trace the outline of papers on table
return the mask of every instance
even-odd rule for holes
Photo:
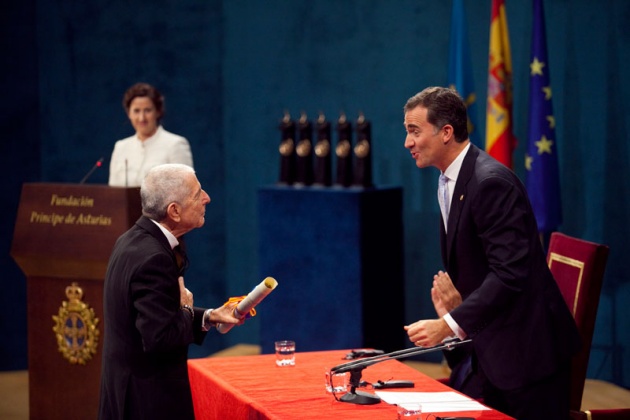
[[[390,404],[403,406],[407,403],[421,403],[423,413],[446,412],[473,411],[489,410],[490,409],[476,401],[455,392],[399,392],[378,391],[374,392],[384,401]]]

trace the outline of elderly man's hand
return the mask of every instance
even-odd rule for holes
[[[184,279],[181,275],[178,279],[180,292],[180,306],[188,306],[192,308],[193,306],[193,294],[185,287],[184,283]]]
[[[234,310],[238,304],[235,302],[231,302],[225,304],[217,309],[213,309],[210,317],[210,321],[214,323],[235,324],[240,325],[244,323],[245,318],[241,319],[234,316]]]

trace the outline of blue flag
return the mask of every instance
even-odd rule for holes
[[[471,141],[477,146],[484,150],[484,145],[481,141],[478,133],[476,116],[477,100],[474,88],[472,68],[472,63],[470,55],[464,6],[463,0],[453,0],[450,37],[448,72],[448,86],[456,90],[464,100],[466,104],[468,113],[468,130]]]
[[[533,0],[533,20],[530,71],[529,122],[528,148],[525,158],[525,165],[527,172],[527,180],[526,184],[530,199],[537,220],[539,232],[549,233],[557,229],[562,221],[562,215],[557,152],[557,142],[555,132],[555,121],[552,105],[552,93],[549,74],[549,65],[547,53],[543,5],[542,0]]]

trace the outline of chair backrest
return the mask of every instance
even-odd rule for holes
[[[580,410],[595,323],[605,268],[609,251],[607,246],[583,240],[565,235],[558,232],[552,232],[550,239],[547,259],[548,265],[575,320],[582,338],[582,350],[573,358],[571,370],[571,410]]]

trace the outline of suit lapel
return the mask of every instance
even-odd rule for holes
[[[467,190],[467,185],[473,174],[476,160],[479,153],[479,149],[471,143],[470,147],[464,159],[459,173],[457,179],[453,194],[448,221],[448,232],[446,235],[446,260],[447,266],[452,249],[453,240],[456,236],[462,209],[467,198],[466,194]]]

